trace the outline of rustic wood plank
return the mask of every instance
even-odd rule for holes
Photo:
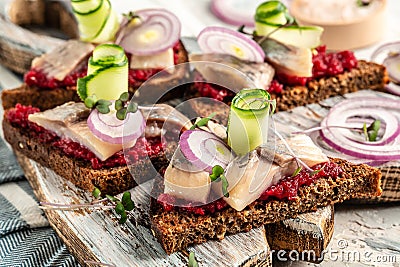
[[[45,210],[50,223],[82,265],[91,266],[84,261],[93,261],[122,266],[187,266],[188,251],[167,255],[153,236],[147,224],[148,220],[149,197],[141,187],[137,187],[131,190],[133,200],[137,208],[131,215],[131,219],[124,225],[119,225],[113,211],[97,210],[88,211],[83,210],[77,211]],[[265,234],[265,229],[262,227],[246,233],[230,236],[221,241],[212,241],[189,248],[195,252],[197,260],[205,266],[272,266],[268,245]],[[27,177],[40,201],[59,203],[75,203],[90,202],[92,198],[89,193],[84,192],[46,168],[20,154],[16,155]]]
[[[278,223],[265,226],[266,230],[267,239],[273,254],[281,250],[288,251],[295,251],[300,255],[300,259],[317,263],[322,261],[324,257],[323,252],[327,247],[333,235],[334,217],[334,210],[333,205],[318,210],[316,212],[299,215],[296,219],[284,220]]]

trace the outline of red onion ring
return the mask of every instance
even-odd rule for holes
[[[254,27],[254,18],[255,12],[257,5],[262,3],[264,1],[249,1],[227,0],[212,0],[210,7],[212,13],[221,20],[227,23],[235,26],[239,26],[243,25],[251,27]]]
[[[224,169],[233,157],[233,155],[228,146],[220,139],[213,134],[205,131],[199,130],[188,130],[183,132],[180,138],[179,144],[181,149],[182,154],[186,157],[186,159],[197,167],[202,169],[211,173],[212,169],[215,165],[219,165]],[[216,145],[212,151],[213,146],[209,147],[210,143]]]
[[[156,54],[164,51],[174,46],[179,40],[181,32],[181,24],[178,18],[171,12],[165,9],[146,9],[135,12],[140,18],[142,22],[138,25],[134,26],[130,26],[128,22],[121,25],[126,28],[119,29],[119,34],[116,38],[116,43],[124,48],[126,52],[136,55],[141,56]],[[143,35],[150,32],[150,30],[152,35],[156,34],[157,36],[153,37],[149,37],[150,39],[155,38],[151,43],[145,41]]]
[[[321,136],[320,131],[314,131],[309,134],[309,135],[313,142],[321,149],[323,153],[329,157],[336,158],[340,158],[345,159],[355,164],[366,164],[370,166],[380,166],[385,163],[389,161],[387,160],[371,160],[363,159],[347,155],[339,152],[326,143]]]
[[[384,65],[388,71],[389,77],[392,82],[385,87],[388,92],[396,95],[400,95],[400,42],[390,42],[392,43],[387,43],[379,47],[375,50],[371,56],[371,61]]]
[[[228,54],[239,58],[243,60],[251,61],[256,62],[264,62],[265,57],[265,53],[258,43],[251,39],[246,35],[236,31],[229,29],[221,27],[211,26],[213,27],[207,27],[201,31],[197,38],[199,46],[204,53]]]
[[[397,85],[393,83],[390,83],[386,85],[385,88],[387,91],[388,92],[393,94],[396,95],[400,96],[400,85]]]
[[[338,104],[332,108],[326,117],[321,123],[322,130],[320,131],[322,139],[333,148],[340,152],[353,157],[370,160],[386,161],[395,160],[400,160],[400,126],[398,116],[400,109],[400,101],[387,98],[377,97],[358,97],[346,100]],[[329,125],[342,125],[349,117],[354,115],[367,116],[377,116],[386,124],[385,132],[380,141],[373,143],[361,143],[348,138],[346,130],[335,128],[329,128]],[[388,109],[395,113],[398,117],[389,115]]]
[[[87,121],[89,129],[91,130],[94,135],[105,142],[116,144],[122,144],[128,142],[133,142],[142,135],[145,129],[146,123],[144,117],[140,111],[133,113],[128,113],[126,119],[122,121],[117,118],[115,113],[111,112],[106,114],[99,113],[97,109],[93,109],[89,116]]]

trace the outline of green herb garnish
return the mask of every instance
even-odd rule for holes
[[[130,192],[124,192],[122,197],[121,200],[113,196],[107,195],[106,196],[109,200],[115,203],[115,211],[120,217],[119,223],[122,224],[126,222],[127,220],[127,212],[125,211],[130,211],[134,209],[134,204],[131,198],[131,196]]]
[[[97,199],[100,197],[101,193],[102,192],[98,189],[100,188],[95,187],[93,191],[92,192],[93,197]]]
[[[89,203],[73,204],[65,204],[45,202],[40,202],[40,206],[42,209],[73,210],[81,209],[85,208],[106,209],[114,209],[117,214],[120,215],[119,223],[122,224],[126,222],[128,217],[127,216],[127,211],[132,211],[135,207],[135,206],[131,198],[131,193],[127,191],[123,193],[121,200],[114,196],[109,195],[105,195],[105,198],[99,199],[101,195],[101,191],[97,187],[92,191],[92,195],[97,199]],[[110,202],[114,205],[104,205],[105,202]]]
[[[366,123],[364,123],[363,128],[363,132],[367,141],[372,141],[370,142],[376,141],[380,127],[381,122],[379,121],[381,120],[375,120],[368,126],[368,128]]]
[[[210,178],[212,182],[221,182],[222,184],[222,190],[224,197],[229,197],[229,193],[228,190],[229,184],[227,179],[224,174],[224,169],[219,165],[215,165],[212,169],[212,173],[210,174]]]
[[[357,0],[357,4],[359,7],[363,7],[367,6],[371,4],[372,0]]]
[[[191,130],[205,126],[207,126],[208,122],[217,114],[214,112],[213,113],[208,116],[209,117],[202,118],[195,123],[190,129]]]
[[[125,119],[128,113],[135,113],[138,109],[138,104],[134,102],[130,103],[129,102],[129,92],[125,92],[120,95],[120,97],[115,102],[114,107],[116,111],[116,117],[121,120]],[[87,108],[93,109],[93,108],[97,109],[100,113],[104,114],[108,114],[111,110],[110,107],[112,103],[111,101],[102,99],[97,99],[96,95],[91,95],[93,96],[89,96],[85,99],[84,103]]]
[[[197,267],[199,266],[197,260],[196,262],[195,254],[194,252],[190,252],[189,256],[188,267]]]
[[[294,172],[291,177],[295,177],[296,176],[301,172],[302,168],[300,165]]]

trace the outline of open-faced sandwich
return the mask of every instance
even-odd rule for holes
[[[260,5],[256,10],[254,34],[248,34],[242,30],[236,31],[220,27],[209,27],[203,30],[198,36],[198,42],[201,49],[206,54],[198,55],[192,55],[190,60],[195,61],[206,60],[220,62],[222,57],[225,64],[253,64],[251,72],[263,72],[261,65],[264,61],[269,63],[275,70],[271,79],[257,78],[257,84],[268,91],[273,99],[277,99],[277,111],[289,110],[295,107],[318,102],[330,97],[367,89],[384,91],[389,79],[386,69],[383,65],[356,59],[352,51],[327,52],[328,47],[320,44],[320,37],[323,29],[315,26],[299,26],[283,4],[278,1],[269,1]],[[196,82],[192,88],[192,95],[211,98],[229,103],[233,97],[235,93],[217,85],[213,85],[211,80],[209,84]],[[196,103],[195,109],[200,116],[206,116],[214,110],[208,103],[203,105]],[[201,81],[210,79],[204,70],[198,70],[197,75],[201,77],[196,80]]]
[[[168,163],[165,154],[176,145],[168,139],[169,134],[175,135],[175,131],[188,126],[184,126],[188,119],[171,107],[165,104],[157,105],[153,108],[139,107],[139,110],[127,110],[128,92],[128,65],[126,56],[122,47],[112,44],[102,44],[95,48],[88,67],[90,73],[99,65],[107,69],[106,77],[93,77],[91,85],[79,90],[80,96],[84,102],[69,102],[57,107],[43,111],[35,107],[18,104],[14,107],[5,111],[3,123],[4,136],[15,150],[51,169],[61,176],[71,181],[79,187],[91,191],[96,187],[106,194],[116,194],[134,187],[137,181],[141,181],[152,178],[156,170],[152,165],[160,167]],[[130,173],[126,162],[127,158],[134,166]],[[124,124],[129,124],[128,130],[123,132]],[[106,62],[112,57],[112,62]],[[115,85],[111,91],[110,85]],[[163,130],[163,139],[160,138]],[[166,141],[169,145],[163,146]]]
[[[256,227],[294,217],[301,213],[314,211],[318,208],[340,202],[352,198],[367,198],[381,195],[380,183],[381,172],[377,169],[364,164],[353,164],[345,160],[327,157],[306,135],[299,135],[284,139],[268,122],[272,107],[269,94],[263,89],[243,89],[232,100],[227,131],[223,126],[211,121],[194,124],[199,127],[184,131],[180,136],[179,145],[161,179],[155,181],[150,215],[153,232],[168,254],[184,249],[190,245],[202,243],[212,239],[222,239],[227,235],[248,231]],[[268,135],[268,131],[272,132],[277,138]]]
[[[109,1],[71,1],[74,13],[77,19],[81,37],[81,41],[71,39],[52,51],[34,59],[30,70],[24,75],[24,83],[18,88],[2,91],[2,104],[5,109],[13,107],[18,103],[25,105],[31,105],[44,110],[55,107],[69,101],[81,101],[77,93],[77,79],[87,76],[80,84],[89,87],[93,76],[100,76],[107,75],[108,70],[102,69],[88,76],[88,60],[97,44],[114,42],[124,48],[129,66],[129,91],[132,95],[138,87],[152,76],[168,67],[169,72],[165,72],[159,79],[155,79],[152,89],[161,94],[165,86],[176,86],[185,77],[186,69],[178,67],[171,67],[188,61],[187,53],[183,45],[180,41],[180,22],[175,15],[164,9],[149,9],[141,10],[125,15],[120,23],[112,9]]]

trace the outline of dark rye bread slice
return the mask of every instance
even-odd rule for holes
[[[156,175],[156,171],[164,167],[168,166],[168,159],[172,156],[166,154],[174,152],[177,146],[172,142],[168,144],[166,148],[150,158],[146,157],[139,160],[131,167],[132,174],[126,165],[122,166],[109,168],[93,169],[90,163],[82,160],[78,160],[63,153],[61,149],[42,142],[28,131],[23,129],[12,126],[5,116],[2,123],[5,139],[12,146],[13,150],[19,152],[42,165],[51,169],[57,174],[70,181],[78,187],[91,192],[96,186],[104,194],[115,195],[132,188],[137,185],[137,181],[141,182],[152,178]]]
[[[322,78],[311,81],[305,86],[285,86],[281,94],[271,93],[271,97],[277,100],[277,111],[283,111],[290,110],[296,107],[318,102],[333,96],[341,95],[366,89],[384,91],[385,85],[390,81],[385,66],[361,60],[358,63],[358,67],[333,77]],[[197,101],[191,103],[193,110],[197,116],[206,117],[213,112],[217,113],[216,119],[226,126],[229,110],[226,106],[220,105],[217,106],[212,104],[213,100],[204,100],[203,102]],[[189,98],[200,96],[195,91],[189,94]]]
[[[205,242],[212,239],[223,239],[227,235],[245,232],[263,225],[295,217],[299,214],[317,210],[317,208],[326,206],[353,198],[367,198],[381,195],[381,172],[377,169],[364,164],[357,165],[341,159],[333,158],[332,161],[341,166],[343,173],[338,177],[322,177],[309,186],[300,187],[296,199],[291,201],[287,200],[279,200],[255,201],[240,212],[229,207],[213,214],[203,216],[181,211],[164,211],[162,206],[156,200],[152,198],[150,214],[152,232],[161,244],[167,254],[186,249],[188,246]],[[157,189],[159,193],[163,191],[162,182]]]
[[[30,86],[24,83],[20,87],[12,89],[3,90],[1,96],[2,103],[4,110],[14,107],[18,103],[26,106],[30,105],[38,108],[41,110],[45,110],[50,109],[70,101],[79,102],[81,100],[76,91],[76,87],[59,88],[51,89],[45,89],[34,86]],[[187,69],[183,66],[176,68],[172,74],[159,79],[155,79],[151,86],[152,91],[158,90],[159,92],[163,92],[167,88],[172,88],[178,85],[187,75]],[[177,65],[188,61],[188,55],[186,50],[181,41],[178,53]],[[128,88],[131,95],[144,83],[136,81],[133,85]]]

